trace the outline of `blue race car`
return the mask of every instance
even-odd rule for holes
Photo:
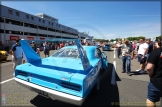
[[[21,40],[20,42],[23,49],[26,57],[28,61],[28,63],[23,64],[16,67],[14,75],[15,75],[15,81],[19,84],[45,97],[73,104],[77,105],[81,105],[92,90],[95,90],[95,92],[99,91],[100,87],[100,78],[102,73],[106,70],[108,66],[108,62],[106,54],[100,50],[100,49],[95,46],[82,46],[78,40],[75,40],[76,46],[67,46],[56,51],[54,54],[47,58],[43,58],[41,59],[33,50],[28,44],[28,42],[24,40]]]
[[[111,49],[109,44],[105,44],[102,48],[103,51],[110,51]]]

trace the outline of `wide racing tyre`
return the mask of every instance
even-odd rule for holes
[[[95,95],[99,93],[100,89],[101,79],[101,72],[99,72],[99,74],[97,78],[97,80],[95,86],[94,85],[92,92],[94,93],[92,94],[96,94]],[[100,69],[100,71],[101,71],[101,70]]]

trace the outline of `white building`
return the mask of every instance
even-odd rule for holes
[[[37,40],[49,40],[52,38],[73,38],[80,39],[91,38],[90,36],[79,32],[75,29],[58,23],[58,19],[55,18],[50,16],[43,13],[39,13],[35,15],[32,15],[15,9],[1,5],[0,6],[1,10],[0,19],[0,44],[6,45],[7,42],[10,46],[11,46],[16,39],[20,39]]]

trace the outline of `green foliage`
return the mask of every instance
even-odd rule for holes
[[[162,36],[158,36],[157,38],[156,36],[156,41],[162,39]]]
[[[109,42],[118,41],[122,41],[122,39],[120,38],[113,39],[109,40],[103,39],[99,39],[95,38],[94,41],[97,42],[107,42],[111,41]],[[143,36],[140,36],[136,37],[128,37],[123,39],[126,40],[126,39],[130,41],[138,41],[143,38],[147,39]],[[162,34],[161,36],[157,36],[156,39],[157,40],[161,38],[162,38]]]
[[[95,38],[94,41],[97,42],[109,42],[109,40],[103,39],[99,39]]]
[[[134,41],[134,40],[138,41],[143,38],[146,38],[142,36],[138,36],[140,37],[129,37],[125,38],[128,39],[130,41]]]

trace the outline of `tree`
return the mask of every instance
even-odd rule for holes
[[[110,42],[113,42],[115,40],[111,39]]]
[[[142,36],[138,36],[140,37],[127,37],[128,40],[131,41],[137,40],[138,41],[143,38],[146,38]]]
[[[162,39],[162,36],[158,36],[157,38],[156,36],[156,41]]]

